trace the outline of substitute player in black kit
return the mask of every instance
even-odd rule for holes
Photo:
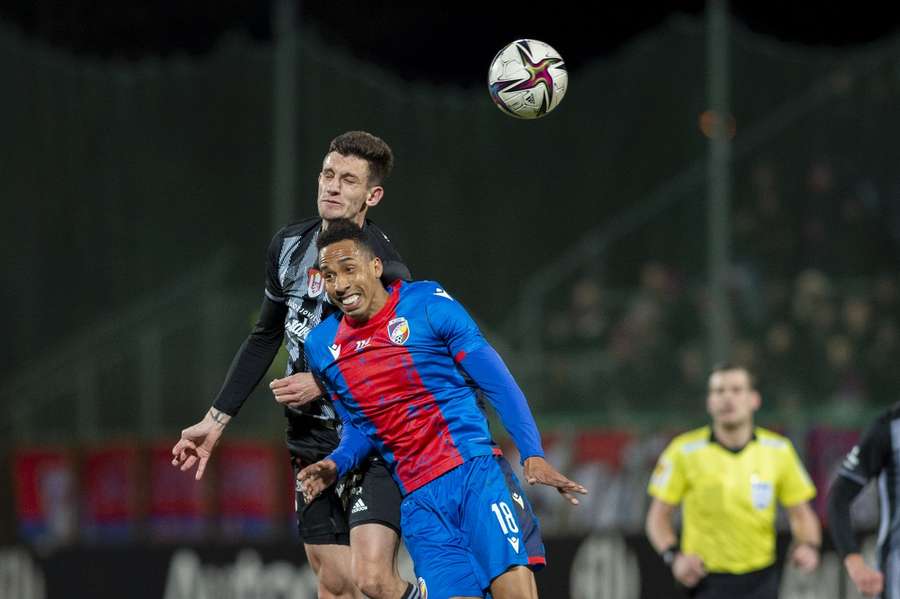
[[[365,218],[368,209],[377,205],[385,192],[381,184],[392,168],[393,156],[387,143],[366,132],[349,132],[336,137],[329,146],[318,181],[318,217],[287,226],[274,237],[268,249],[265,296],[257,324],[236,355],[220,393],[202,421],[184,430],[173,450],[173,464],[185,471],[197,465],[196,479],[201,478],[212,451],[224,429],[271,365],[284,339],[289,358],[286,376],[270,385],[277,401],[283,405],[288,422],[287,442],[295,472],[325,457],[338,445],[340,421],[306,366],[303,348],[307,333],[335,308],[329,304],[317,265],[316,239],[330,221],[345,217],[359,224],[385,266],[385,282],[410,278],[410,273],[384,233]],[[373,599],[417,599],[419,590],[399,577],[396,564],[400,524],[400,493],[382,461],[373,458],[362,468],[350,490],[352,505],[347,509],[334,486],[307,505],[297,492],[298,527],[310,563],[319,580],[319,598],[359,598],[361,591]]]
[[[900,470],[897,459],[900,448],[900,402],[881,414],[864,433],[860,441],[843,460],[828,496],[828,524],[836,548],[854,585],[865,596],[881,596],[885,599],[900,599],[900,508]],[[872,478],[877,478],[881,510],[878,543],[876,553],[880,571],[865,564],[852,529],[849,506]]]

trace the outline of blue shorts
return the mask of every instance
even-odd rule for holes
[[[455,596],[482,597],[489,588],[492,580],[516,565],[539,567],[545,563],[538,522],[507,463],[505,474],[498,457],[481,455],[466,462],[406,496],[401,506],[401,525],[406,546],[412,558],[420,589],[427,590],[428,599],[444,599]]]

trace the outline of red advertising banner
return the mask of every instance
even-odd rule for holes
[[[139,500],[140,485],[139,470],[139,448],[133,445],[122,444],[91,448],[85,451],[82,461],[81,481],[82,485],[81,519],[82,531],[86,539],[104,541],[128,540],[135,532],[140,519]]]
[[[13,453],[13,468],[15,503],[20,535],[29,542],[47,544],[66,542],[75,537],[77,522],[77,499],[76,479],[73,458],[68,450],[52,447],[25,447]]]
[[[172,465],[171,442],[158,443],[149,449],[149,489],[146,509],[148,532],[151,538],[158,540],[200,539],[209,531],[211,522],[211,502],[213,473],[209,470],[199,482],[195,478],[196,469],[184,473]]]
[[[813,428],[807,436],[806,463],[810,476],[817,490],[817,495],[813,503],[815,509],[821,520],[825,522],[827,518],[827,492],[834,476],[842,460],[853,447],[859,438],[858,430],[839,429],[824,426]]]
[[[284,459],[284,450],[277,451],[274,446],[264,443],[242,442],[226,444],[218,448],[218,486],[217,495],[222,531],[226,537],[240,536],[251,537],[268,536],[277,530],[281,532],[284,490],[283,467],[280,462]]]

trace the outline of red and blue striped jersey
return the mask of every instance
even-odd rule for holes
[[[339,313],[331,316],[310,332],[305,347],[309,368],[327,389],[344,423],[341,444],[329,457],[335,461],[342,476],[373,450],[379,452],[389,465],[404,495],[474,457],[494,453],[486,416],[477,403],[476,388],[480,388],[497,411],[523,457],[543,456],[538,431],[522,392],[503,363],[464,308],[435,282],[425,281],[410,283],[397,281],[388,288],[389,298],[384,307],[365,323],[356,323]]]

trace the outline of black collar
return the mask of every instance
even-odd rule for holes
[[[737,454],[741,452],[745,448],[753,441],[758,440],[754,429],[751,436],[750,440],[744,445],[738,448],[733,448],[726,446],[720,442],[718,440],[715,436],[714,430],[712,426],[710,426],[709,442],[712,443],[717,444],[724,449],[732,453]]]

